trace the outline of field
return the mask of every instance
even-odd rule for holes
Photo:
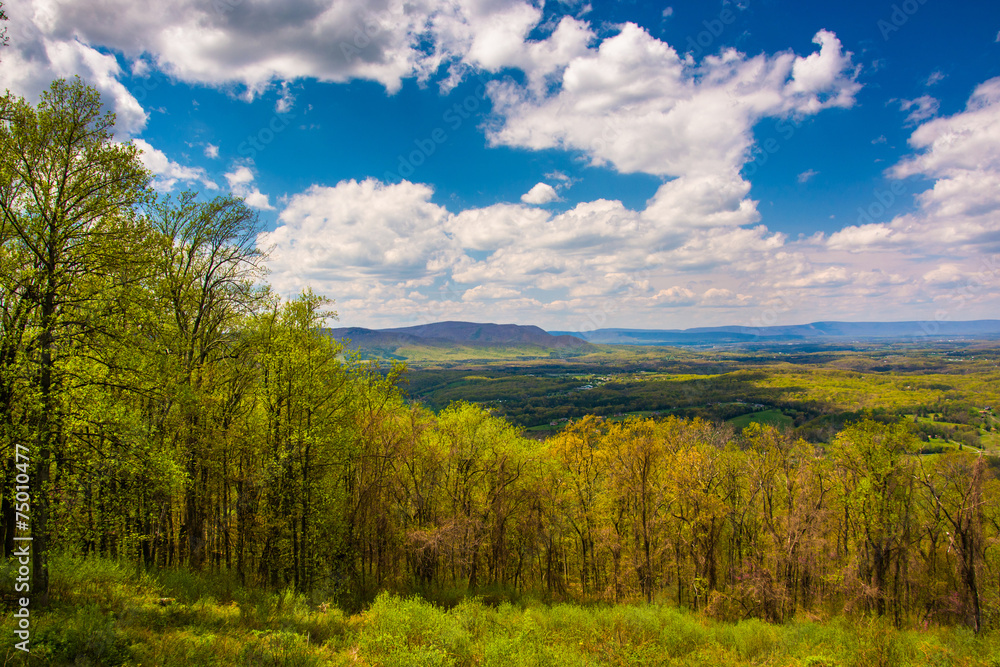
[[[25,661],[7,647],[3,664],[92,665],[292,665],[296,666],[351,665],[417,666],[422,665],[748,665],[855,666],[952,665],[995,667],[1000,664],[1000,636],[995,632],[976,635],[964,627],[898,631],[885,621],[803,617],[779,626],[752,619],[734,623],[717,622],[666,604],[602,605],[544,604],[532,597],[498,604],[480,597],[440,604],[383,593],[364,612],[351,616],[328,604],[290,591],[275,593],[245,590],[225,576],[173,571],[141,571],[106,560],[62,555],[53,560],[53,608],[35,623],[31,660]],[[4,636],[11,636],[14,619],[8,615],[1,623]],[[9,568],[2,571],[5,582],[14,576]]]
[[[730,424],[738,431],[753,421],[789,428],[812,442],[825,442],[846,422],[866,412],[883,419],[908,419],[927,445],[961,445],[1000,454],[1000,353],[995,344],[971,342],[939,342],[925,347],[869,342],[850,345],[783,344],[705,349],[614,346],[595,346],[588,354],[559,358],[548,356],[499,359],[458,358],[445,363],[437,353],[422,355],[423,349],[413,349],[403,388],[412,399],[438,410],[457,400],[471,401],[504,416],[535,437],[556,432],[569,421],[590,414],[614,420],[627,416],[663,416],[698,417]]]

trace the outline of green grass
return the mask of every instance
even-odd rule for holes
[[[727,421],[740,431],[751,423],[757,423],[782,427],[790,426],[794,423],[792,418],[782,413],[780,410],[771,409],[740,415]]]
[[[817,622],[801,619],[779,626],[753,619],[728,624],[663,605],[584,606],[568,604],[546,605],[531,601],[493,606],[473,597],[446,609],[415,597],[403,598],[384,592],[361,614],[346,616],[336,608],[289,591],[274,593],[244,590],[228,576],[191,574],[183,571],[143,572],[105,560],[60,556],[52,561],[52,608],[32,615],[32,651],[29,660],[12,648],[13,619],[6,613],[0,623],[0,635],[6,638],[4,664],[89,665],[271,665],[278,666],[373,665],[387,666],[470,665],[783,665],[865,667],[872,665],[952,665],[994,667],[1000,664],[1000,633],[976,635],[961,627],[898,631],[883,620],[856,618]],[[5,586],[12,575],[8,565],[0,571]]]

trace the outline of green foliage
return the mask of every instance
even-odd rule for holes
[[[965,628],[933,628],[901,631],[882,618],[836,618],[826,622],[795,620],[779,625],[752,619],[735,623],[719,622],[666,605],[574,605],[488,606],[471,597],[448,611],[418,598],[381,593],[368,610],[347,618],[336,608],[312,604],[295,592],[269,593],[236,587],[230,604],[206,597],[188,602],[159,603],[166,572],[147,573],[103,559],[59,555],[53,559],[53,588],[66,591],[66,598],[35,619],[32,648],[34,660],[53,665],[310,665],[626,665],[810,665],[817,667],[856,665],[942,665],[992,666],[1000,652],[1000,635],[994,632],[976,634]],[[202,573],[207,582],[183,584],[186,590],[210,591],[219,584]],[[106,594],[94,587],[75,588],[84,579],[99,580],[113,592]],[[4,616],[0,631],[8,633],[13,620]],[[248,604],[260,611],[243,613]]]
[[[853,667],[901,667],[908,664],[912,658],[912,647],[900,637],[896,629],[883,620],[872,619],[860,627],[858,634],[856,647],[849,664]]]
[[[114,666],[127,664],[131,656],[130,644],[127,636],[120,629],[112,613],[102,611],[98,605],[88,605],[76,609],[57,625],[49,625],[35,636],[32,643],[32,653],[53,664],[76,663]]]
[[[469,631],[464,627],[457,614],[446,612],[418,598],[402,598],[384,593],[379,595],[365,615],[366,623],[358,638],[359,649],[380,664],[391,665],[448,665],[471,664],[472,641]]]
[[[594,351],[571,361],[550,359],[496,369],[437,369],[409,376],[412,396],[430,396],[429,406],[407,402],[400,388],[407,369],[352,356],[323,333],[332,303],[308,290],[288,301],[263,286],[257,215],[236,197],[149,199],[135,148],[111,143],[112,118],[101,114],[98,94],[77,82],[56,82],[36,108],[10,95],[4,98],[0,174],[0,435],[3,447],[30,442],[38,647],[53,662],[188,664],[510,664],[781,663],[809,658],[861,665],[944,660],[950,654],[994,655],[1000,571],[1000,466],[966,450],[918,457],[913,429],[990,441],[982,427],[999,425],[988,406],[999,403],[995,351],[943,358],[940,350],[914,351],[898,368],[852,351],[753,353]],[[552,417],[561,429],[544,443],[525,439],[514,424],[547,423]],[[2,473],[4,535],[10,535],[16,468]],[[934,630],[922,645],[905,627],[967,624],[976,634]],[[55,549],[54,581],[46,584],[47,556]],[[831,625],[794,620],[833,616],[846,620]],[[15,571],[7,564],[0,578],[11,586]]]

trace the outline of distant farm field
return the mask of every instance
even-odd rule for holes
[[[727,421],[740,431],[752,423],[766,424],[781,427],[791,426],[794,420],[790,417],[777,410],[772,409],[741,415]]]

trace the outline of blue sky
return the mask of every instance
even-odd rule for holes
[[[168,5],[140,0],[15,0],[8,3],[10,44],[0,57],[0,85],[33,100],[53,78],[79,75],[99,89],[118,116],[118,139],[137,143],[160,191],[236,192],[260,212],[272,286],[289,297],[307,286],[334,299],[344,326],[396,326],[450,319],[536,324],[551,329],[789,324],[820,320],[962,320],[1000,317],[1000,4],[926,1],[811,3],[759,0],[728,2],[533,2],[522,0],[345,0],[184,0]]]

